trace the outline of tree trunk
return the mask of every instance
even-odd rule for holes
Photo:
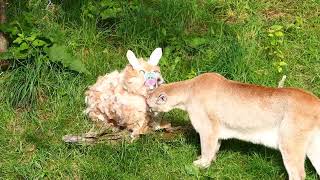
[[[7,0],[0,0],[0,23],[2,24],[6,23],[7,18],[6,17],[6,11]],[[6,52],[8,47],[8,42],[5,36],[4,32],[0,32],[0,53]],[[6,70],[8,68],[9,64],[9,62],[5,60],[1,60],[0,58],[0,69],[2,70]]]

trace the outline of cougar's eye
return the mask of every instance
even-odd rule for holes
[[[166,103],[167,99],[167,95],[165,94],[160,94],[157,99],[156,103],[158,104],[162,104]]]

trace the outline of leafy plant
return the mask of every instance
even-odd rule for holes
[[[49,43],[39,38],[39,34],[33,33],[29,33],[31,34],[27,35],[23,33],[18,33],[17,35],[16,33],[16,38],[12,41],[12,45],[8,50],[7,52],[1,54],[1,58],[4,59],[10,59],[23,60],[28,59],[34,57],[37,53],[37,55],[43,51],[43,48],[48,47]]]
[[[67,50],[66,46],[55,43],[53,38],[41,33],[41,31],[36,32],[36,30],[26,31],[20,27],[20,22],[14,22],[2,28],[5,32],[9,34],[12,40],[11,46],[9,48],[7,52],[0,54],[0,59],[13,60],[19,62],[33,63],[37,62],[34,60],[41,56],[41,61],[56,63],[61,63],[65,67],[80,73],[88,74],[89,73],[86,69],[83,63],[69,52]]]
[[[78,72],[89,74],[89,72],[85,67],[83,63],[79,60],[75,60],[75,58],[72,54],[68,52],[66,47],[67,46],[54,44],[53,46],[49,48],[47,52],[48,52],[49,59],[53,62],[59,62],[63,64],[64,66],[65,67]]]
[[[50,19],[50,11],[43,10],[42,18],[38,18],[31,14],[35,12],[26,12],[24,16],[20,16],[16,19],[8,23],[1,26],[0,30],[6,33],[9,38],[10,45],[7,52],[0,54],[0,59],[10,61],[12,65],[11,68],[12,72],[10,77],[7,79],[5,88],[8,88],[6,98],[9,103],[13,106],[22,106],[24,107],[36,104],[39,99],[44,96],[49,85],[48,83],[42,83],[42,80],[46,78],[50,72],[49,69],[57,72],[62,69],[68,69],[78,73],[89,74],[89,72],[80,59],[76,58],[66,45],[65,36],[60,27],[57,27],[57,24],[54,19]]]
[[[83,6],[82,9],[84,17],[86,17],[92,19],[96,18],[100,18],[103,20],[109,19],[110,18],[117,18],[121,17],[123,12],[123,8],[124,8],[121,2],[122,1],[113,1],[107,0],[103,0],[98,2],[90,1]],[[136,1],[132,2],[135,3],[135,2]],[[131,4],[133,3],[128,3]]]
[[[191,79],[197,76],[199,74],[192,68],[190,72],[188,73],[186,77],[188,78],[186,79]]]
[[[284,35],[283,26],[279,25],[273,25],[267,30],[268,36],[268,47],[266,48],[268,51],[268,55],[272,57],[273,61],[274,59],[275,61],[273,64],[276,68],[279,73],[280,73],[284,70],[282,69],[287,66],[287,63],[285,62],[285,58],[283,53],[281,49],[282,49],[283,44],[284,40]]]

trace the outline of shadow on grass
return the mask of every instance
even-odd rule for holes
[[[219,157],[219,153],[221,153],[230,152],[234,154],[238,154],[248,156],[252,156],[254,155],[262,158],[266,160],[267,161],[273,162],[273,165],[280,167],[282,172],[286,172],[286,170],[283,163],[282,158],[280,151],[270,148],[266,147],[262,145],[256,144],[235,139],[230,139],[226,140],[222,140],[221,142],[221,146],[218,153],[218,159]],[[193,146],[198,147],[198,150],[197,155],[201,153],[200,141],[198,133],[193,129],[191,129],[191,124],[187,124],[188,127],[190,127],[187,131],[183,132],[183,136],[186,138],[186,143],[192,144]],[[307,174],[316,174],[316,172],[314,168],[309,160],[306,160],[306,166],[305,164]]]

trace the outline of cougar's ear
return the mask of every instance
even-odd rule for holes
[[[150,56],[148,63],[151,65],[155,66],[158,65],[159,61],[162,56],[162,49],[160,48],[156,48],[152,53]]]
[[[133,68],[133,69],[137,70],[141,70],[142,68],[139,62],[134,53],[130,50],[128,50],[126,55],[129,62]]]

